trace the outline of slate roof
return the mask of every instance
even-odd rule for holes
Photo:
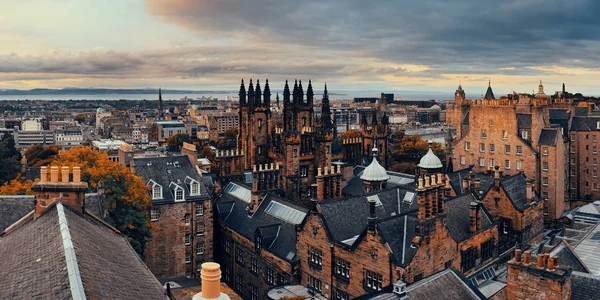
[[[447,227],[452,238],[458,243],[468,239],[473,235],[470,231],[470,212],[469,207],[470,203],[476,201],[475,197],[471,194],[465,195],[451,199],[445,202],[445,211],[447,214]],[[493,221],[490,214],[487,211],[483,205],[480,206],[481,212],[481,230],[485,230],[493,227],[495,223]]]
[[[578,131],[593,131],[598,130],[597,127],[597,122],[600,122],[600,117],[574,117],[572,121],[571,128],[571,130]]]
[[[517,127],[521,129],[531,129],[532,125],[532,118],[531,114],[517,114]]]
[[[563,128],[564,128],[563,132],[566,137],[568,134],[569,129],[570,111],[563,109],[550,109],[549,112],[549,119],[551,124],[555,124],[559,125]]]
[[[571,300],[581,300],[600,299],[600,276],[596,276],[583,273],[579,272],[573,272],[571,280],[572,280],[572,286],[571,288],[572,292],[571,296]]]
[[[558,244],[551,250],[549,252],[551,257],[558,256],[560,266],[569,266],[573,268],[573,271],[576,271],[585,273],[589,273],[589,271],[574,251],[568,244],[567,242],[563,240]]]
[[[152,202],[157,204],[174,202],[174,193],[171,188],[175,183],[184,189],[184,197],[186,201],[191,201],[205,199],[210,197],[209,191],[203,183],[202,179],[194,166],[190,162],[188,156],[168,156],[169,157],[134,158],[134,168],[136,175],[141,176],[146,184],[152,185],[151,180],[162,186],[163,194],[163,199],[157,200],[153,198]],[[188,177],[200,183],[200,196],[191,196],[191,188]]]
[[[495,97],[492,90],[491,85],[487,87],[486,93],[483,99],[487,100],[491,100],[495,99]]]
[[[0,239],[0,277],[0,298],[7,299],[37,298],[42,299],[71,299],[78,290],[90,299],[166,299],[166,294],[158,281],[147,268],[124,237],[111,227],[91,216],[77,214],[61,204],[57,204],[36,219],[31,218]]]
[[[470,179],[470,173],[473,168],[469,167],[464,169],[455,171],[447,174],[450,180],[450,183],[457,196],[464,195],[470,193],[470,191],[464,191],[462,185],[463,178]],[[480,191],[483,191],[485,195],[493,187],[494,181],[493,174],[483,173],[474,173],[475,179],[480,179]]]
[[[557,142],[558,130],[554,129],[542,129],[539,139],[538,144],[542,145],[543,146],[555,146]]]
[[[408,212],[417,210],[417,205],[416,194],[414,190],[399,187],[360,196],[329,201],[320,202],[320,210],[329,233],[333,239],[338,242],[348,241],[345,243],[347,244],[352,242],[347,240],[355,238],[363,232],[368,224],[369,208],[368,197],[376,197],[382,205],[376,205],[375,211],[377,218],[382,220]],[[407,193],[413,193],[412,197],[408,197],[413,200],[410,202],[404,200]]]
[[[263,234],[262,249],[267,251],[287,261],[292,262],[296,261],[296,225],[265,211],[273,201],[284,205],[300,213],[306,215],[301,219],[304,222],[309,209],[303,208],[271,195],[267,195],[262,201],[252,216],[249,216],[247,208],[248,203],[224,191],[216,201],[216,206],[219,220],[236,232],[253,242],[257,231]],[[237,185],[250,190],[250,188],[240,184]]]
[[[576,107],[574,108],[575,116],[584,116],[588,114],[588,108],[586,107]]]
[[[516,209],[520,211],[524,211],[529,205],[526,198],[526,178],[524,174],[519,173],[515,175],[502,177],[500,181],[500,185],[507,195],[509,199],[513,204]],[[535,201],[537,201],[536,195],[533,196],[536,197]]]
[[[365,168],[364,166],[356,166],[353,170],[354,175],[346,184],[342,189],[343,194],[347,196],[359,196],[364,194],[364,189],[363,180],[360,178]],[[391,177],[388,179],[386,188],[394,188],[400,186],[402,186],[408,189],[416,189],[415,180],[415,176],[413,175],[389,171],[387,171],[387,175]]]
[[[412,241],[416,232],[416,223],[417,219],[415,214],[405,214],[403,215],[397,216],[390,219],[379,222],[377,226],[384,242],[387,242],[391,249],[393,258],[397,265],[404,266],[408,265],[412,260],[418,249],[415,247],[411,247]]]
[[[33,196],[25,195],[27,196],[18,196],[0,196],[0,233],[4,232],[5,229],[34,210],[35,206],[35,201]]]

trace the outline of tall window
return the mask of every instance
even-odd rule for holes
[[[495,151],[495,144],[490,144],[490,153],[494,153]]]
[[[273,269],[267,268],[266,273],[266,282],[270,285],[276,285],[276,273]]]
[[[240,246],[236,246],[236,261],[240,264],[244,264],[245,256],[244,258],[244,253],[241,247]]]
[[[480,157],[479,160],[479,166],[481,167],[485,167],[485,159],[482,157]]]
[[[502,138],[504,139],[508,139],[508,136],[507,131],[502,131]]]
[[[191,185],[191,194],[194,195],[198,195],[200,194],[199,187],[199,183],[193,182]]]
[[[470,270],[475,267],[477,256],[477,248],[473,247],[466,250],[461,253],[462,258],[462,262],[461,263],[463,272]]]
[[[382,275],[368,270],[366,270],[365,273],[365,287],[370,289],[379,291],[382,287]]]
[[[152,207],[151,210],[151,221],[158,221],[160,215],[160,211],[159,208],[155,207]]]
[[[486,137],[487,139],[487,133],[485,129],[482,129],[481,132],[481,138],[485,139]]]
[[[309,249],[309,263],[314,264],[312,265],[322,266],[322,251],[316,248],[311,246]]]
[[[466,163],[465,156],[460,156],[460,163],[461,165],[465,165]]]
[[[153,199],[162,199],[162,187],[158,185],[155,185],[153,188]]]
[[[517,170],[521,170],[522,168],[522,162],[519,160],[517,160],[516,163],[516,168]]]
[[[190,245],[191,241],[191,237],[190,234],[185,234],[184,241],[185,245]]]
[[[493,257],[494,247],[495,249],[494,241],[495,240],[491,239],[482,244],[481,247],[481,253],[482,261],[484,261],[492,257]]]
[[[188,226],[190,225],[191,221],[191,219],[190,214],[186,214],[185,217],[185,225]]]
[[[258,288],[256,286],[252,285],[251,286],[251,300],[258,300],[259,298]]]
[[[322,281],[310,275],[308,275],[309,281],[309,287],[319,292],[319,294],[322,290]]]
[[[594,157],[592,161],[592,165],[595,166],[597,165],[597,158]]]
[[[199,255],[203,255],[205,250],[204,247],[204,242],[198,242],[196,249],[196,254]]]
[[[190,253],[186,253],[185,258],[185,262],[189,264],[190,262],[191,264],[191,255]]]
[[[259,134],[262,130],[262,119],[259,118],[258,121],[258,128]]]
[[[204,214],[204,208],[202,203],[196,203],[195,205],[196,211],[196,215],[199,216]]]
[[[597,154],[597,146],[593,146],[592,149],[593,154]]]
[[[505,160],[505,169],[509,170],[511,167],[510,160]]]
[[[254,274],[258,274],[258,260],[256,258],[252,257],[251,257],[251,264],[250,269]]]
[[[307,177],[308,175],[308,166],[301,166],[300,169],[300,177]]]
[[[485,152],[485,144],[484,143],[480,143],[480,147],[478,148],[480,148],[480,152],[483,152],[481,153]]]
[[[237,289],[239,294],[243,294],[244,293],[244,289],[243,278],[241,275],[242,274],[237,274],[236,277],[236,289]]]
[[[509,145],[505,145],[505,152],[506,154],[510,154],[511,148],[511,146]]]
[[[196,226],[196,234],[197,236],[201,236],[204,235],[205,229],[205,225],[202,223],[198,223]]]
[[[593,171],[593,177],[598,177],[598,172],[595,168]]]
[[[543,177],[542,180],[542,185],[543,185],[547,186],[548,184],[548,177]]]
[[[528,138],[528,132],[526,131],[522,131],[521,135],[523,139],[527,140]]]
[[[542,167],[543,170],[546,171],[548,170],[548,162],[543,162]]]
[[[229,240],[224,240],[223,246],[224,250],[224,251],[227,255],[231,255],[231,241]]]
[[[494,164],[494,160],[495,159],[491,158],[489,160],[489,165],[490,167],[494,167],[495,165]]]
[[[465,149],[466,151],[470,151],[470,142],[465,142]]]
[[[522,146],[516,146],[516,154],[518,155],[522,155]]]
[[[350,263],[347,261],[338,258],[336,259],[335,270],[335,274],[336,276],[348,279],[350,278]]]
[[[549,154],[549,150],[548,147],[543,147],[542,150],[543,155],[546,156]]]

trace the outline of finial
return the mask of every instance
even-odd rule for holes
[[[429,148],[432,149],[433,141],[432,140],[428,140]]]
[[[491,86],[491,78],[488,78],[488,86],[492,87]]]

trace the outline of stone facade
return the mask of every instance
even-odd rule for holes
[[[532,299],[567,300],[571,298],[571,290],[572,286],[571,275],[571,270],[555,267],[554,262],[550,262],[555,258],[550,258],[546,255],[540,262],[531,261],[526,257],[529,255],[526,250],[525,258],[521,259],[520,250],[515,254],[516,257],[508,263],[508,273],[506,291],[507,298],[511,300]]]

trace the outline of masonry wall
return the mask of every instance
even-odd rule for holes
[[[540,176],[536,179],[537,183],[540,187],[540,194],[543,199],[547,199],[546,205],[547,217],[550,220],[555,220],[561,217],[567,207],[568,203],[565,196],[567,189],[568,175],[568,171],[565,160],[565,143],[562,143],[562,137],[558,136],[557,139],[559,141],[556,146],[540,146]],[[560,135],[560,130],[556,133]],[[548,168],[543,167],[547,164]]]
[[[591,200],[600,198],[600,178],[597,174],[600,172],[599,167],[600,155],[598,151],[600,147],[600,134],[595,131],[575,131],[571,133],[571,147],[570,152],[571,166],[571,183],[570,188],[572,200]]]
[[[489,258],[485,260],[482,259],[482,251],[481,244],[492,239],[495,241],[495,245],[498,245],[498,231],[496,226],[491,228],[480,232],[468,239],[464,241],[460,242],[458,246],[459,250],[457,257],[458,264],[455,264],[455,267],[459,270],[463,271],[463,274],[467,276],[474,272],[480,267],[493,259],[498,256],[497,250],[495,250],[493,255]],[[474,247],[477,249],[477,263],[475,267],[469,270],[461,270],[460,265],[461,267],[462,260],[461,252]]]
[[[508,266],[508,272],[506,292],[507,298],[512,300],[531,299],[560,300],[570,300],[572,283],[571,283],[570,272],[565,273],[565,271],[559,270],[552,272],[548,272],[544,270],[537,269],[534,262],[531,266],[509,263]]]

